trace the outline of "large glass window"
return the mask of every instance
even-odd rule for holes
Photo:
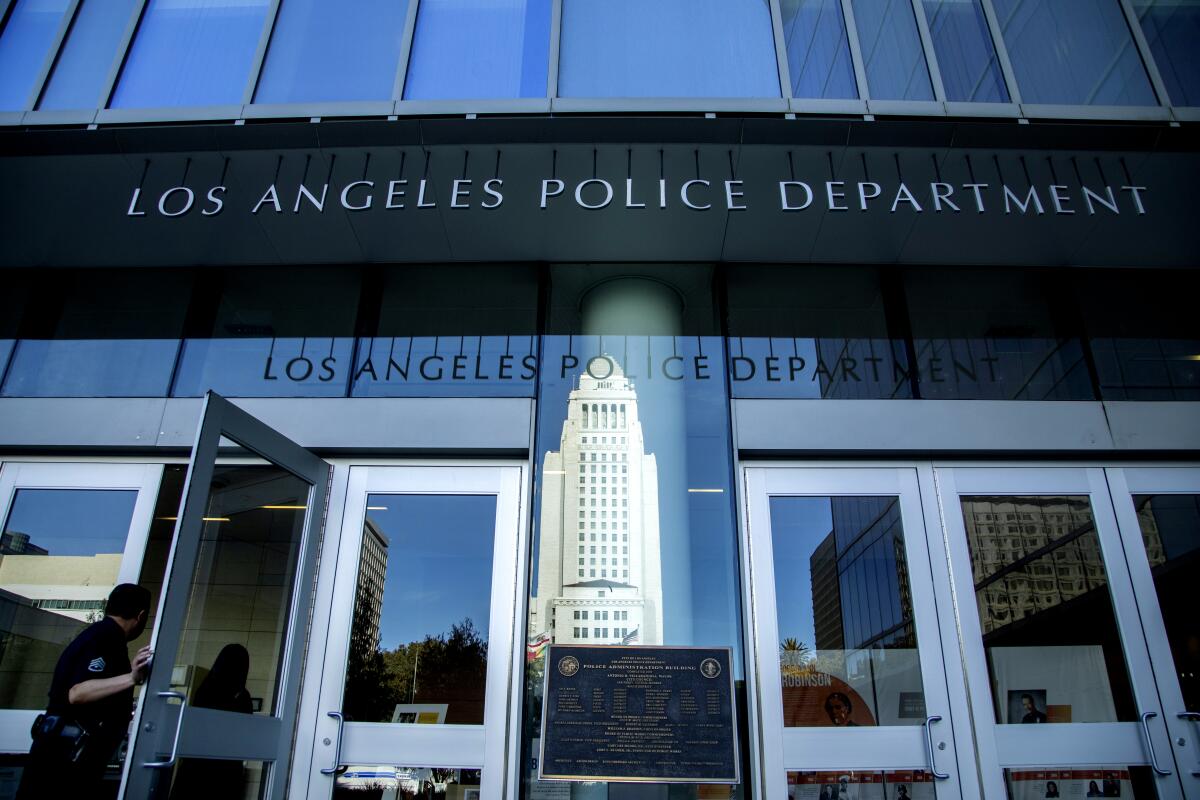
[[[280,7],[255,97],[257,103],[288,103],[338,101],[387,100],[392,97],[408,2],[391,0],[357,0],[351,3],[332,3],[325,0],[286,0]]]
[[[135,0],[86,0],[80,6],[38,106],[41,109],[90,109],[103,105],[106,99],[101,95],[135,5]]]
[[[922,0],[927,18],[945,94],[948,101],[1009,102],[1009,97],[980,0]]]
[[[495,495],[406,495],[372,494],[367,499],[343,707],[348,720],[364,722],[483,725],[488,652],[492,570],[496,517]]]
[[[372,336],[359,339],[353,374],[352,396],[534,396],[538,370],[537,329],[538,278],[535,270],[523,265],[445,265],[394,267],[381,276],[382,290],[373,293],[377,303],[370,313],[379,320]]]
[[[1200,38],[1200,3],[1195,0],[1130,0],[1136,12],[1171,102],[1176,105],[1200,106],[1200,49],[1196,46]]]
[[[55,664],[64,647],[89,624],[103,619],[106,598],[117,583],[138,492],[132,490],[20,489],[15,493],[0,539],[0,597],[5,623],[0,639],[0,708],[44,709]]]
[[[629,268],[565,265],[551,269],[551,294],[540,378],[534,518],[536,522],[528,631],[539,647],[531,652],[526,684],[523,765],[538,751],[545,653],[541,644],[731,646],[735,687],[744,686],[739,579],[723,343],[716,331],[710,268]],[[528,772],[522,774],[525,797],[542,797],[548,786]],[[576,784],[571,797],[588,798],[587,787]]]
[[[0,35],[0,111],[25,110],[37,78],[48,56],[64,14],[69,4],[67,0],[17,0]]]
[[[481,4],[472,0],[422,0],[420,7],[404,93],[405,99],[488,98],[513,98],[542,97],[546,96],[550,27],[551,0],[506,0]]]
[[[354,322],[359,300],[359,277],[356,271],[294,267],[287,270],[228,270],[212,280],[211,289],[221,288],[216,308],[203,309],[203,295],[193,305],[194,317],[205,316],[185,341],[173,389],[174,396],[199,396],[210,388],[224,395],[248,397],[327,396],[344,397],[352,359]]]
[[[1050,0],[994,0],[994,5],[1023,101],[1028,103],[1088,105],[1156,105],[1156,100],[1124,16],[1117,0],[1077,0],[1067,3]]]
[[[899,502],[898,497],[773,497],[770,504],[784,725],[788,727],[836,727],[922,725],[926,713]]]
[[[882,100],[933,100],[934,96],[911,3],[894,0],[851,0],[871,98]]]
[[[729,327],[729,370],[733,397],[877,399],[912,398],[912,377],[905,343],[900,333],[892,332],[880,272],[874,268],[766,266],[741,265],[728,271]]]
[[[857,98],[858,94],[842,8],[840,0],[782,0],[780,7],[793,96],[799,98]]]
[[[111,102],[112,108],[144,108],[238,104],[242,102],[252,63],[262,32],[270,0],[149,0]]]
[[[43,271],[22,324],[22,338],[18,341],[3,387],[3,396],[165,396],[179,345],[192,279],[190,270],[178,270],[148,278],[147,272],[136,270]]]
[[[956,268],[952,270],[909,270],[904,279],[921,398],[930,399],[1083,400],[1095,398],[1070,298],[1044,271],[1009,271]]]
[[[1087,496],[963,496],[961,500],[983,640],[993,692],[995,719],[1000,724],[1080,723],[1129,721],[1137,716],[1092,511]]]
[[[559,94],[565,97],[780,97],[780,90],[769,6],[760,0],[662,0],[653,3],[640,0],[564,0],[559,73]]]

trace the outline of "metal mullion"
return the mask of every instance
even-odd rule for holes
[[[946,102],[946,97],[934,46],[926,17],[925,17],[922,0],[911,0],[912,7],[925,57],[927,69],[927,74],[931,82],[936,102],[942,103]]]
[[[550,38],[548,51],[547,96],[552,102],[558,97],[562,23],[563,0],[553,0],[551,12]]]
[[[1141,24],[1129,0],[1118,0],[1123,12],[1144,68],[1151,82],[1160,104],[1164,106],[1172,106],[1173,102],[1165,86],[1148,42],[1145,37]]]
[[[41,68],[30,91],[24,110],[29,111],[34,110],[52,71],[58,59],[61,49],[79,11],[81,0],[70,0],[61,21],[54,40],[45,57]]]
[[[102,110],[107,108],[115,89],[116,84],[127,58],[149,0],[137,0],[136,4],[116,53],[105,80],[101,88],[101,93],[97,101],[97,109]]]
[[[870,95],[862,53],[852,6],[852,0],[840,0],[842,8],[846,32],[854,69],[855,77],[860,99],[864,101],[870,101]]]
[[[1019,107],[1022,101],[1020,91],[1002,34],[1002,30],[991,0],[980,0],[995,52],[1008,90],[1010,102]]]
[[[790,67],[788,63],[785,39],[782,30],[782,15],[779,0],[770,0],[769,7],[771,16],[776,55],[778,75],[780,86],[781,96],[789,99],[792,95],[792,89],[790,77]]]
[[[407,10],[404,30],[402,38],[396,76],[392,92],[392,100],[396,105],[403,101],[403,96],[419,10],[420,0],[410,0]]]
[[[270,43],[278,18],[281,0],[270,0],[270,4],[249,73],[243,94],[242,101],[243,106],[252,104]]]
[[[9,13],[10,7],[16,0],[0,0],[0,35],[3,35],[4,30],[7,26],[8,21],[10,17]]]

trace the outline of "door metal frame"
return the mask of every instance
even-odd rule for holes
[[[344,751],[366,744],[373,728],[378,747],[386,747],[382,734],[398,733],[407,745],[401,766],[482,769],[483,796],[510,796],[519,780],[521,691],[524,681],[525,593],[528,565],[528,463],[509,460],[470,460],[458,461],[357,459],[335,461],[330,523],[321,560],[313,630],[342,631],[339,635],[310,640],[308,662],[311,677],[304,689],[292,781],[294,795],[328,799],[332,791],[334,760],[347,764],[354,756]],[[489,626],[488,692],[485,702],[485,725],[396,726],[377,723],[345,723],[340,718],[349,632],[345,622],[352,611],[361,551],[361,536],[367,497],[371,494],[494,494],[497,498],[492,597]],[[465,763],[464,750],[482,751],[482,763]],[[354,763],[392,763],[397,755],[381,761],[371,757]],[[456,470],[470,479],[455,486]],[[509,652],[496,652],[502,644]]]
[[[974,770],[959,765],[968,762],[963,746],[971,747],[966,715],[959,712],[966,700],[955,703],[947,677],[954,661],[944,656],[945,620],[953,615],[939,610],[936,573],[931,551],[937,519],[928,520],[928,495],[922,492],[916,465],[879,462],[830,463],[826,462],[740,463],[745,489],[745,503],[743,544],[748,553],[751,603],[743,611],[754,644],[751,652],[760,691],[749,701],[757,706],[760,776],[766,798],[786,798],[786,773],[795,767],[788,765],[784,738],[803,739],[806,747],[828,750],[813,757],[833,761],[827,769],[949,771],[950,777],[937,783],[942,797],[972,796]],[[896,496],[901,499],[901,516],[913,591],[914,623],[918,629],[918,654],[928,714],[938,717],[933,728],[926,726],[881,727],[852,731],[830,731],[826,729],[784,729],[781,698],[773,693],[780,683],[776,639],[774,575],[769,527],[769,504],[771,496],[831,496]],[[951,745],[945,751],[926,745],[928,733]]]
[[[297,719],[297,699],[305,651],[304,646],[327,496],[330,467],[327,463],[212,391],[205,396],[165,575],[159,611],[152,640],[159,668],[152,671],[135,713],[132,739],[123,770],[122,796],[147,796],[156,772],[145,764],[156,762],[160,752],[191,756],[221,756],[273,762],[265,777],[270,799],[285,797],[293,734]],[[169,705],[171,668],[181,640],[181,622],[189,604],[192,575],[198,556],[204,513],[222,437],[299,477],[310,486],[300,550],[301,558],[293,589],[277,690],[279,715],[241,720],[236,732],[227,725],[205,728],[204,718],[217,713],[192,708],[181,721],[179,707]],[[162,747],[164,734],[169,739],[171,730],[177,732],[174,746]],[[199,724],[190,728],[183,723],[190,716]]]

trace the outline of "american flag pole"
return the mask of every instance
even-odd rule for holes
[[[636,628],[624,636],[621,641],[621,645],[629,645],[638,641],[639,635],[639,629]]]

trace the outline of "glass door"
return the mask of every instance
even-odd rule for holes
[[[985,797],[1095,797],[1176,798],[1184,795],[1170,755],[1172,748],[1139,614],[1144,592],[1135,596],[1103,469],[1080,468],[953,468],[935,469],[962,637],[962,657],[967,677]]]
[[[119,464],[9,461],[0,466],[0,683],[0,752],[25,754],[31,745],[29,730],[35,716],[46,708],[52,674],[63,649],[88,625],[103,618],[106,597],[117,584],[138,582],[163,468],[161,464]]]
[[[318,546],[330,466],[217,395],[208,393],[193,450],[153,637],[154,663],[135,719],[133,744],[125,765],[124,796],[134,798],[201,797],[280,798],[285,796]],[[266,464],[216,466],[218,448],[226,438],[262,458]]]
[[[1200,796],[1200,614],[1197,614],[1197,587],[1200,583],[1200,468],[1127,468],[1106,470],[1145,633],[1163,712],[1162,720],[1170,733],[1175,768],[1188,796]]]
[[[366,466],[350,468],[336,561],[329,565],[333,573],[330,617],[315,620],[329,631],[315,660],[323,662],[311,768],[307,770],[310,798],[354,798],[371,789],[386,797],[432,796],[456,798],[502,797],[516,759],[505,760],[512,698],[517,696],[523,647],[517,649],[518,586],[525,586],[521,514],[522,468],[518,466]]]
[[[933,498],[922,498],[915,468],[845,468],[825,466],[818,468],[749,468],[745,471],[751,581],[763,773],[760,779],[768,798],[957,798],[964,795],[963,781],[973,786],[972,750],[965,713],[960,720],[950,700],[945,664],[942,641],[953,634],[952,615],[937,608],[926,533],[926,508]]]

